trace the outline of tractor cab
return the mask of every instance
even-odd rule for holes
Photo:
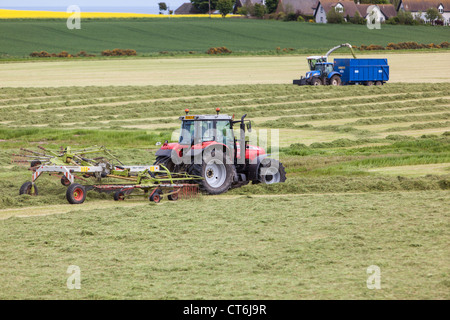
[[[334,68],[334,67],[333,63],[330,63],[327,62],[323,63],[316,63],[314,70],[317,71],[319,71],[322,76],[327,75],[333,72]]]
[[[320,63],[327,62],[327,57],[325,56],[311,56],[307,57],[307,60],[310,71],[316,70],[315,69],[315,67],[317,63]]]
[[[236,159],[240,158],[245,159],[253,158],[257,154],[246,154],[246,150],[254,150],[258,149],[259,153],[264,151],[260,148],[250,148],[246,139],[246,131],[251,132],[251,120],[245,120],[245,115],[239,120],[234,120],[234,117],[224,114],[219,114],[220,109],[216,108],[216,115],[189,115],[189,110],[185,109],[186,115],[180,117],[181,123],[181,130],[178,143],[182,146],[195,149],[204,148],[213,144],[221,144],[232,152],[232,156]],[[239,133],[239,138],[235,138],[235,133],[236,125],[238,125]]]
[[[232,117],[225,115],[197,115],[193,116],[189,115],[180,117],[181,123],[181,130],[179,140],[179,144],[184,145],[195,145],[215,141],[223,144],[227,146],[232,146],[234,141],[233,126],[233,122]]]

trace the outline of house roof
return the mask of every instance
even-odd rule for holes
[[[395,5],[389,4],[379,4],[377,5],[381,10],[382,12],[386,17],[387,18],[395,17],[397,14],[397,12],[394,6]]]
[[[188,2],[190,3],[184,3],[178,8],[174,11],[174,14],[197,14],[201,13],[199,10],[194,7],[192,3]]]
[[[285,12],[289,11],[294,13],[298,11],[305,15],[310,15],[310,16],[314,15],[314,12],[317,7],[319,0],[280,0],[276,11],[279,12],[283,11]]]
[[[344,10],[344,16],[354,17],[355,12],[361,13],[360,12],[357,6],[354,2],[353,0],[338,0],[340,1],[332,0],[320,0],[319,2],[322,6],[323,7],[325,12],[328,13],[330,10],[335,8],[338,3],[339,5],[339,3],[343,6]],[[364,16],[366,15],[365,13]]]
[[[382,13],[386,18],[387,19],[393,17],[397,15],[395,8],[392,4],[387,4],[383,5],[379,4],[374,5],[380,8]],[[367,13],[367,10],[369,6],[373,5],[374,4],[356,4],[357,7],[359,12],[362,17],[366,17]]]
[[[236,2],[236,6],[240,6],[241,7],[245,5],[252,4],[252,5],[257,4],[264,4],[264,0],[237,0]]]
[[[399,9],[402,4],[405,11],[416,12],[420,11],[424,12],[428,9],[433,7],[436,8],[441,4],[444,6],[444,11],[450,11],[450,0],[402,0],[399,5]]]

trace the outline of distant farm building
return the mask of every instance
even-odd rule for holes
[[[184,3],[178,8],[174,11],[174,14],[179,15],[185,15],[196,14],[200,14],[201,12],[197,9],[194,7],[192,3],[188,2],[189,3]]]
[[[382,22],[388,19],[397,15],[397,13],[394,6],[390,4],[384,4],[382,5],[378,4],[374,5],[370,4],[357,4],[352,0],[320,0],[317,4],[314,14],[315,20],[318,23],[327,23],[327,15],[330,10],[334,10],[342,14],[347,21],[347,17],[351,19],[358,13],[362,18],[367,18],[368,14],[368,10],[369,6],[372,6],[372,10],[375,10],[380,18],[381,23]]]
[[[305,16],[313,16],[318,4],[319,0],[279,0],[278,6],[276,12],[295,13],[299,13]]]
[[[443,18],[445,26],[450,24],[450,0],[400,0],[397,10],[398,11],[402,10],[411,12],[415,16],[420,16],[424,21],[428,22],[426,16],[426,11],[431,8],[436,8]]]

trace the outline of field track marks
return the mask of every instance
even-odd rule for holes
[[[81,205],[76,205],[66,204],[43,206],[28,207],[18,208],[4,209],[0,210],[0,220],[4,220],[14,216],[15,217],[33,217],[67,213],[73,211],[82,211],[100,209],[106,208],[123,207],[127,207],[131,208],[140,206],[149,205],[149,201],[131,201],[118,204],[118,202],[105,200],[99,201],[93,200]]]

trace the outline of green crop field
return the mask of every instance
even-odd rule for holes
[[[448,208],[450,204],[450,83],[421,84],[392,83],[381,87],[301,87],[289,85],[165,86],[136,86],[13,88],[0,88],[0,253],[0,298],[75,299],[141,298],[160,299],[344,299],[449,299]],[[148,164],[153,162],[157,142],[172,140],[179,123],[177,118],[187,106],[194,113],[211,113],[218,105],[223,113],[239,115],[247,113],[255,130],[279,130],[281,160],[286,167],[288,181],[278,185],[249,185],[218,196],[200,196],[196,199],[171,202],[164,200],[158,205],[142,200],[113,201],[111,195],[91,192],[83,205],[68,205],[65,199],[65,190],[57,178],[45,176],[38,180],[39,196],[18,196],[19,186],[32,177],[25,167],[11,163],[12,154],[21,148],[102,145],[109,146],[127,164]],[[370,290],[366,288],[367,268],[370,264],[381,267],[381,290]],[[66,269],[71,264],[81,268],[82,286],[81,290],[68,290]]]
[[[365,25],[332,25],[247,19],[205,19],[181,18],[174,19],[83,20],[81,30],[67,30],[66,20],[0,20],[0,57],[25,57],[34,51],[60,52],[67,51],[73,54],[83,51],[99,55],[102,50],[118,48],[136,49],[139,55],[148,55],[157,54],[162,51],[186,53],[192,51],[203,53],[211,47],[225,46],[235,52],[274,53],[276,47],[300,49],[319,53],[341,43],[350,43],[356,46],[374,44],[386,46],[390,42],[414,41],[420,43],[439,43],[450,40],[448,27],[406,26],[383,25],[382,30],[369,30]]]

